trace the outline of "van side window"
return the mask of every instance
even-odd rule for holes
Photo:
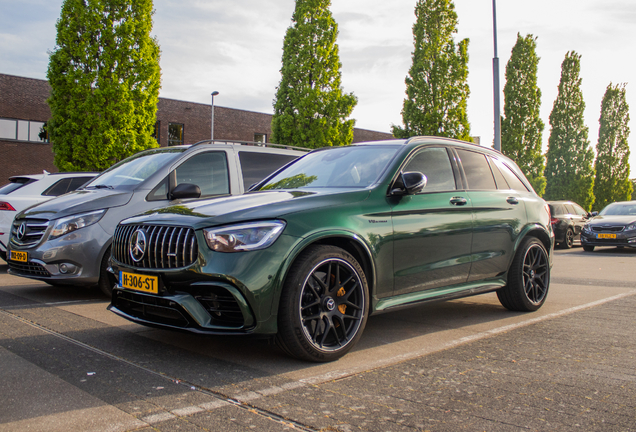
[[[224,151],[200,153],[195,154],[176,169],[176,182],[174,186],[184,183],[195,184],[201,189],[201,197],[217,195],[229,194],[229,176],[227,162],[227,157]]]
[[[448,154],[446,148],[427,148],[420,151],[408,162],[403,171],[408,172],[415,171],[423,173],[427,178],[427,182],[426,186],[422,191],[423,193],[456,190],[456,183]]]
[[[296,156],[281,154],[275,154],[244,151],[239,151],[239,158],[243,179],[244,190],[247,191],[251,185],[259,182],[282,166],[295,159]]]
[[[461,149],[457,149],[457,152],[461,161],[467,180],[469,189],[474,190],[496,190],[497,188],[493,175],[485,155],[483,154]]]

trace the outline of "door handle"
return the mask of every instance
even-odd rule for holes
[[[462,206],[467,204],[467,200],[465,198],[461,197],[452,197],[450,200],[451,205]]]
[[[505,200],[510,204],[515,205],[519,203],[518,199],[515,197],[509,197]]]

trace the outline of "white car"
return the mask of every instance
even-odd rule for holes
[[[45,171],[41,174],[14,176],[9,178],[9,183],[0,188],[0,258],[6,261],[7,246],[14,217],[21,211],[31,206],[75,190],[96,176],[97,172],[90,172],[72,173],[68,172],[51,174]]]

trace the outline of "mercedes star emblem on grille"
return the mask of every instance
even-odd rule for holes
[[[145,254],[147,244],[145,231],[141,229],[137,229],[132,235],[129,242],[129,249],[130,255],[134,262],[138,262],[142,260]]]
[[[26,222],[22,222],[18,228],[17,232],[17,236],[18,240],[22,241],[24,238],[26,233],[27,225],[26,227]]]

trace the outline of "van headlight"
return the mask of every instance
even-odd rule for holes
[[[98,211],[74,215],[62,218],[56,221],[54,226],[49,236],[50,239],[54,239],[62,236],[66,234],[91,225],[96,223],[102,218],[106,211],[106,208]]]
[[[285,222],[281,221],[264,221],[260,222],[247,223],[207,229],[203,230],[206,242],[209,248],[214,251],[221,252],[238,252],[258,250],[267,248],[275,242],[285,228]]]

